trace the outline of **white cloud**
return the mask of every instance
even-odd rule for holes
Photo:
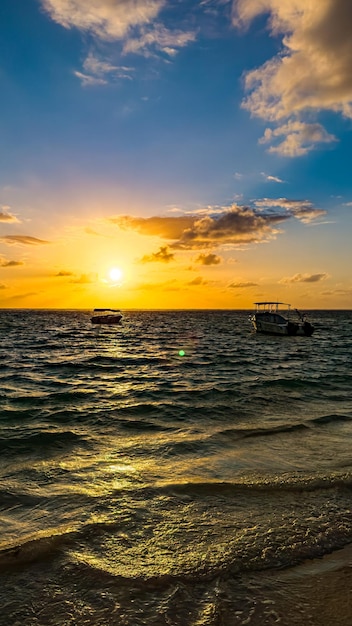
[[[67,28],[75,27],[83,31],[88,31],[102,39],[109,40],[122,39],[127,35],[131,28],[149,23],[156,18],[161,9],[165,4],[167,0],[42,0],[42,4],[53,20]]]
[[[265,120],[282,125],[275,135],[267,131],[264,140],[268,141],[281,134],[286,136],[285,140],[270,150],[288,156],[297,156],[305,154],[319,142],[329,142],[335,140],[320,125],[310,124],[294,128],[292,124],[299,123],[307,113],[311,115],[323,110],[338,112],[352,119],[352,2],[348,0],[233,0],[233,21],[236,26],[245,27],[256,17],[262,14],[268,14],[271,33],[276,36],[282,35],[283,48],[280,54],[269,60],[262,66],[248,72],[245,77],[245,87],[249,94],[243,104],[252,114]],[[283,124],[284,120],[289,120],[288,125]]]
[[[128,39],[125,43],[123,49],[124,53],[130,53],[128,52],[139,53],[144,52],[150,48],[154,48],[161,51],[168,56],[175,56],[180,48],[183,48],[196,39],[196,33],[191,31],[186,32],[180,31],[171,31],[165,27],[159,24],[150,29],[143,29],[139,37]]]
[[[276,176],[268,175],[265,173],[263,172],[261,173],[265,180],[269,182],[284,183],[285,181]]]
[[[148,56],[150,48],[163,52],[169,57],[173,57],[179,50],[196,39],[196,32],[192,31],[171,30],[156,22],[161,11],[167,4],[167,0],[41,0],[43,7],[53,20],[68,29],[74,27],[83,32],[89,32],[96,38],[108,42],[123,41],[123,53],[142,53]],[[99,67],[91,68],[84,73],[75,72],[85,85],[102,84],[106,82],[106,74],[124,69],[111,66],[104,62],[99,62]]]
[[[106,79],[95,77],[75,70],[74,75],[81,80],[81,84],[85,87],[86,86],[90,86],[103,85],[109,83]]]
[[[330,134],[318,123],[313,124],[309,124],[298,121],[289,121],[288,123],[274,129],[266,129],[264,135],[259,141],[259,143],[266,143],[271,142],[277,138],[283,136],[286,138],[276,145],[269,148],[269,152],[273,153],[277,153],[283,156],[291,157],[303,155],[314,149],[317,143],[329,143],[337,141],[336,137]]]
[[[116,66],[106,59],[99,58],[92,53],[90,53],[85,60],[83,64],[84,72],[75,71],[74,73],[81,81],[83,86],[90,86],[107,84],[110,78],[117,80],[127,79],[131,81],[133,70],[133,68],[125,66]]]

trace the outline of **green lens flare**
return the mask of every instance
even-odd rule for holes
[[[185,356],[185,351],[184,350],[180,350],[178,354],[182,357],[183,356]]]

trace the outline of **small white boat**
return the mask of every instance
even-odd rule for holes
[[[115,325],[120,323],[123,317],[120,310],[103,308],[96,308],[93,312],[91,319],[92,324],[96,324]]]
[[[256,309],[255,312],[249,319],[253,326],[256,332],[261,333],[280,335],[288,335],[293,336],[297,335],[310,336],[314,333],[314,326],[306,319],[306,315],[300,313],[296,308],[295,311],[298,315],[299,321],[292,320],[292,313],[290,304],[278,302],[255,302]],[[278,307],[285,307],[284,312]]]

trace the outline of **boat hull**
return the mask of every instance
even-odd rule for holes
[[[121,316],[95,316],[91,318],[91,323],[94,324],[115,325],[120,324],[122,318],[122,314]]]
[[[258,319],[253,318],[252,323],[254,328],[257,333],[286,336],[311,336],[314,331],[314,326],[308,322],[300,324],[288,321],[287,323],[280,324],[272,323]]]
[[[256,332],[266,334],[286,336],[293,336],[297,334],[299,329],[298,325],[291,322],[281,323],[283,324],[273,323],[259,319],[253,319],[253,325]]]

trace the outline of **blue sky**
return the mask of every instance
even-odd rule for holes
[[[255,299],[279,297],[310,308],[351,308],[352,282],[349,275],[352,196],[350,166],[352,119],[352,7],[344,0],[202,0],[3,0],[0,9],[1,52],[0,61],[0,208],[0,294],[3,306],[60,306],[63,300],[79,308],[118,299],[125,306],[180,307],[179,302],[214,308],[248,307]],[[104,276],[117,265],[125,278],[119,285],[111,284]]]

